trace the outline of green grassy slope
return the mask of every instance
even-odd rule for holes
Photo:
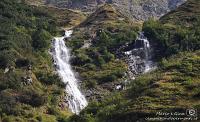
[[[123,122],[146,121],[146,117],[189,117],[186,115],[158,115],[157,111],[158,112],[164,112],[181,113],[186,114],[186,110],[192,108],[199,111],[200,107],[200,93],[199,88],[200,84],[200,80],[199,76],[200,72],[199,66],[200,62],[199,41],[200,43],[199,32],[199,13],[197,8],[199,7],[199,0],[189,0],[188,2],[173,12],[169,13],[158,21],[151,20],[144,23],[143,28],[147,36],[153,45],[155,49],[155,56],[158,60],[158,68],[156,71],[142,75],[127,85],[127,90],[118,93],[114,93],[100,102],[93,102],[78,116],[73,116],[71,121],[80,122]],[[191,15],[196,15],[196,21],[188,21],[187,18],[188,14]],[[184,27],[186,21],[191,26]],[[178,13],[179,17],[176,20],[176,16],[173,15]],[[194,121],[198,115],[199,119],[199,114],[193,117]],[[194,11],[187,11],[192,10]]]
[[[54,69],[53,69],[50,56],[48,50],[50,47],[50,41],[53,36],[57,35],[56,20],[48,13],[44,9],[31,6],[21,3],[17,0],[1,0],[0,3],[0,71],[0,121],[10,122],[19,121],[21,122],[26,121],[41,121],[52,122],[62,118],[62,116],[67,117],[69,114],[59,107],[60,102],[60,98],[64,95],[64,86],[57,75],[53,73]],[[5,72],[5,68],[9,68],[9,72]],[[32,83],[28,84],[31,79]]]
[[[180,24],[187,27],[194,26],[199,23],[200,19],[199,21],[200,15],[200,11],[199,7],[200,5],[200,1],[198,0],[188,0],[187,2],[182,5],[177,9],[173,11],[170,12],[161,18],[161,22],[166,23],[179,24],[180,26]]]
[[[127,64],[122,60],[117,59],[117,53],[118,48],[126,43],[131,42],[135,40],[137,35],[137,31],[139,31],[139,24],[135,23],[134,25],[129,19],[125,18],[110,5],[105,5],[100,7],[97,11],[92,14],[84,21],[78,26],[74,30],[74,32],[71,40],[67,41],[67,45],[72,48],[72,52],[74,56],[72,63],[76,71],[78,71],[83,84],[82,86],[92,91],[92,95],[90,95],[89,99],[99,99],[103,97],[113,91],[115,84],[122,82],[124,79],[124,74],[127,70]]]
[[[56,18],[57,22],[57,25],[63,28],[70,28],[78,25],[83,21],[86,19],[86,15],[78,11],[74,11],[66,9],[62,9],[58,8],[45,6],[41,6],[42,8],[46,10],[46,12],[47,12],[51,13],[54,18]]]
[[[33,6],[37,6],[37,8],[41,8],[43,11],[44,12],[49,13],[56,19],[57,25],[58,26],[62,27],[63,28],[70,28],[76,26],[86,19],[86,14],[79,11],[66,9],[67,8],[57,8],[59,7],[45,5],[45,1],[43,0],[25,0],[26,4],[33,5]]]
[[[108,97],[101,102],[94,102],[89,105],[79,116],[74,116],[71,121],[90,122],[123,122],[144,121],[148,117],[162,117],[155,114],[158,112],[175,112],[186,113],[186,109],[195,108],[199,110],[200,104],[199,93],[200,95],[199,87],[200,83],[199,76],[200,69],[199,68],[200,56],[200,52],[198,51],[193,53],[182,53],[173,56],[166,60],[162,61],[160,66],[161,68],[154,72],[141,76],[128,85],[129,88],[125,91],[118,93],[113,94]],[[182,117],[187,117],[186,115]]]

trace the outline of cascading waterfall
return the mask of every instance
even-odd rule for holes
[[[152,60],[151,48],[150,44],[148,40],[144,35],[143,32],[141,32],[138,37],[135,41],[134,44],[129,45],[129,50],[125,52],[126,57],[127,56],[126,60],[129,66],[129,74],[133,80],[134,79],[136,78],[134,77],[140,74],[148,72],[156,68],[155,64]]]
[[[78,81],[75,76],[74,72],[72,70],[70,63],[70,52],[68,48],[66,47],[65,42],[65,38],[69,38],[71,35],[73,31],[71,30],[67,30],[69,31],[66,31],[64,36],[62,37],[55,37],[52,42],[53,45],[52,54],[54,60],[54,64],[56,68],[58,73],[62,80],[66,85],[66,90],[67,94],[66,99],[66,103],[65,103],[73,113],[78,114],[79,114],[80,111],[88,105],[87,101],[85,97],[81,92],[78,87]]]

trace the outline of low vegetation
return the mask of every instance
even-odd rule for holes
[[[158,62],[158,67],[155,71],[140,76],[130,83],[126,84],[127,90],[118,92],[114,92],[99,102],[91,102],[87,108],[81,112],[79,116],[73,116],[70,121],[79,122],[118,122],[147,121],[146,118],[149,117],[164,117],[162,116],[158,116],[156,112],[174,112],[185,113],[187,109],[193,108],[194,109],[199,110],[200,104],[199,90],[200,82],[199,73],[200,75],[199,63],[200,65],[199,28],[199,13],[197,8],[199,7],[199,0],[190,0],[176,10],[168,14],[162,18],[158,21],[152,20],[145,22],[143,26],[143,30],[154,48],[155,57]],[[190,17],[193,18],[195,17],[195,19],[190,19]],[[188,26],[183,26],[187,23]],[[176,16],[178,13],[178,19]],[[196,16],[189,16],[194,15]]]
[[[200,109],[199,89],[200,83],[199,76],[200,70],[199,66],[200,62],[200,52],[198,51],[192,53],[184,52],[171,56],[170,58],[164,59],[159,64],[160,68],[153,72],[141,76],[127,85],[127,90],[118,93],[114,93],[100,102],[91,102],[87,108],[81,112],[80,116],[73,116],[70,121],[79,122],[106,122],[139,121],[137,120],[145,121],[145,117],[157,117],[156,112],[181,112],[185,113],[187,109],[194,108],[198,110]]]
[[[11,122],[15,121],[26,122],[28,121],[35,122],[39,121],[46,122],[114,122],[145,121],[145,117],[155,117],[157,112],[184,112],[189,108],[200,109],[200,80],[199,76],[200,72],[200,36],[199,9],[199,0],[189,0],[184,5],[163,17],[158,21],[154,20],[150,20],[144,23],[141,30],[141,24],[135,23],[123,16],[109,5],[103,6],[78,26],[74,30],[72,38],[66,40],[67,46],[71,47],[73,56],[71,62],[75,71],[78,71],[84,88],[91,90],[96,98],[90,98],[89,106],[78,115],[73,115],[65,108],[61,107],[63,97],[65,84],[61,83],[59,77],[55,74],[50,56],[48,50],[50,47],[50,39],[59,34],[58,26],[68,27],[81,23],[78,19],[79,13],[73,16],[70,11],[66,10],[59,16],[55,15],[61,11],[53,8],[30,6],[18,0],[1,0],[0,3],[0,66],[0,121],[5,122]],[[155,57],[158,62],[158,68],[153,72],[144,74],[129,83],[125,84],[127,90],[118,91],[114,90],[113,85],[124,82],[127,78],[125,74],[127,70],[127,65],[119,56],[120,47],[135,40],[139,31],[143,30],[154,48]],[[66,12],[69,17],[75,17],[75,22],[65,17]],[[81,20],[85,19],[84,15],[81,15]]]
[[[145,35],[149,38],[152,44],[154,45],[155,49],[155,54],[157,57],[158,58],[166,57],[172,55],[172,54],[176,54],[181,51],[192,51],[199,50],[200,48],[200,26],[198,25],[197,25],[193,27],[184,27],[180,25],[174,25],[170,23],[164,24],[161,23],[161,22],[153,20],[150,20],[144,23],[143,31],[144,30],[145,31]]]
[[[72,48],[72,54],[75,56],[72,59],[72,64],[75,70],[79,71],[82,82],[86,89],[102,89],[97,93],[101,93],[100,98],[104,96],[114,89],[112,83],[119,83],[125,80],[124,76],[127,70],[127,66],[125,62],[119,58],[118,54],[119,48],[127,43],[131,43],[135,40],[140,29],[138,24],[128,23],[128,21],[131,22],[119,14],[109,5],[101,6],[95,13],[90,16],[82,23],[78,27],[74,29],[74,32],[71,39],[66,42],[67,45]],[[94,97],[98,97],[95,94]]]
[[[38,8],[33,6],[29,6],[24,3],[17,0],[1,0],[0,3],[0,28],[1,26],[0,33],[0,121],[7,122],[19,121],[21,122],[26,121],[30,121],[34,122],[37,121],[52,122],[63,119],[69,115],[68,110],[61,109],[58,105],[60,104],[60,99],[64,92],[64,86],[57,75],[53,73],[53,66],[51,62],[51,58],[48,52],[50,47],[51,39],[53,36],[57,35],[56,20],[52,15],[46,12],[42,8]],[[62,111],[67,111],[63,114]]]

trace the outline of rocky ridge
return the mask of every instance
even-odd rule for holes
[[[73,9],[81,10],[86,12],[90,12],[94,11],[97,7],[98,6],[102,4],[107,3],[111,4],[125,15],[135,20],[146,20],[151,17],[159,18],[160,17],[165,14],[171,10],[175,9],[178,6],[186,1],[187,0],[142,0],[144,1],[136,0],[122,0],[124,1],[118,0],[76,0],[77,1],[71,0],[45,0],[45,4],[50,5],[57,6],[57,7]]]

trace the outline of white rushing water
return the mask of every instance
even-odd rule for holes
[[[145,61],[145,68],[144,73],[151,71],[153,68],[154,70],[154,64],[152,60],[151,59],[151,49],[150,44],[148,40],[141,31],[140,35],[137,40],[142,40],[143,42],[143,47],[145,54],[145,59],[144,57]]]
[[[66,99],[66,103],[71,111],[76,114],[79,114],[80,111],[88,105],[87,101],[85,97],[81,92],[79,89],[78,82],[72,69],[70,63],[70,52],[68,47],[66,47],[65,42],[65,38],[69,38],[71,35],[73,31],[71,30],[67,30],[69,31],[66,31],[64,36],[62,37],[55,37],[52,43],[53,44],[52,55],[54,60],[54,64],[56,67],[58,73],[62,80],[66,85],[66,92],[67,94]]]
[[[152,53],[150,44],[148,40],[144,35],[142,32],[141,32],[137,39],[135,41],[134,45],[131,45],[132,49],[128,51],[125,52],[125,54],[128,58],[127,57],[127,62],[129,66],[129,75],[131,75],[131,78],[134,79],[136,78],[134,77],[140,74],[145,73],[151,71],[156,68],[155,64],[152,60]]]

